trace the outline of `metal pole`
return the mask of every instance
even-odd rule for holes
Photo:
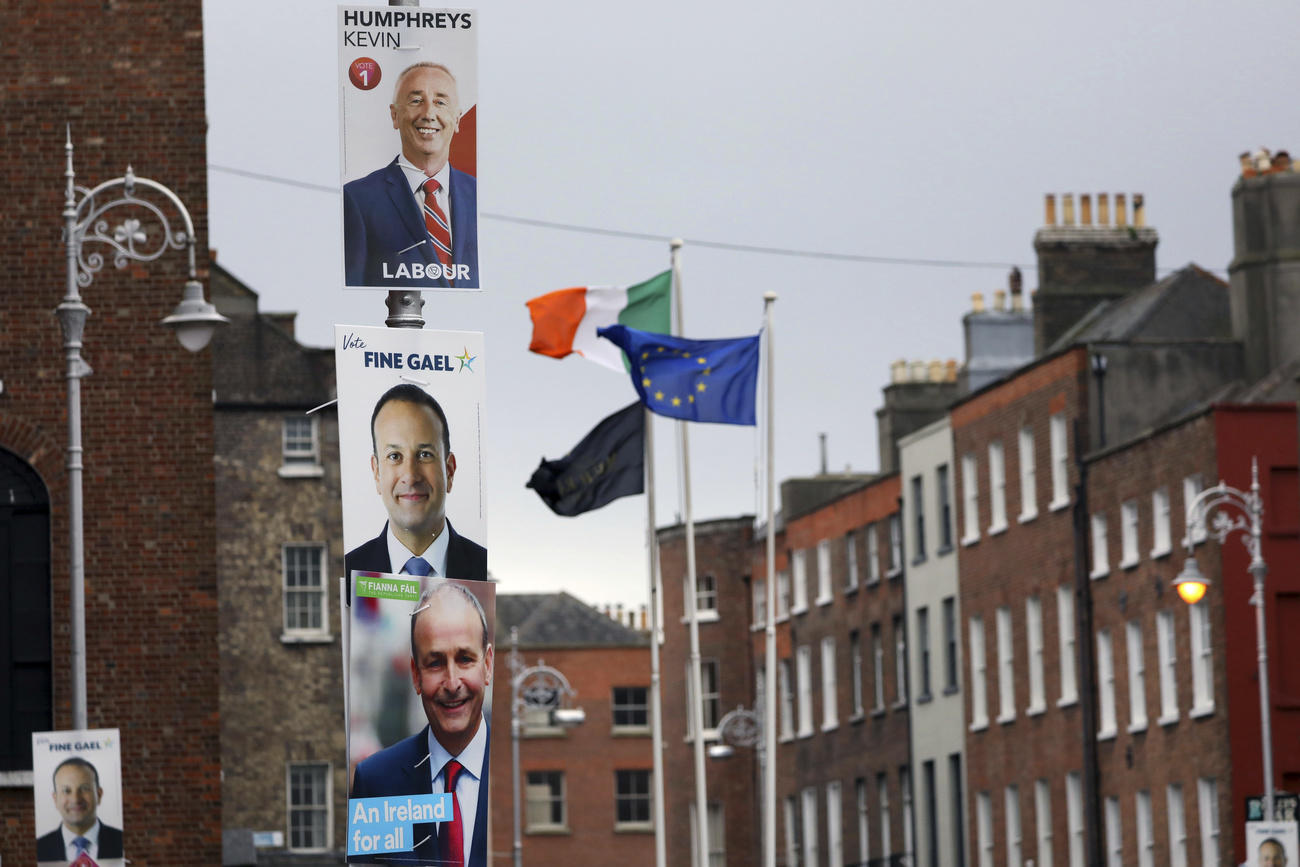
[[[652,783],[653,791],[652,815],[654,824],[656,867],[666,867],[666,847],[664,801],[662,708],[659,637],[660,633],[659,610],[660,579],[658,549],[655,528],[654,462],[653,447],[653,415],[649,409],[644,409],[644,436],[649,554],[650,659],[651,663],[650,703],[653,759]]]
[[[692,700],[688,711],[694,737],[693,744],[695,779],[695,795],[698,865],[708,867],[707,817],[707,794],[705,772],[705,756],[702,711],[702,685],[697,608],[696,567],[691,495],[687,422],[679,421],[678,425],[683,478],[686,552],[687,556],[687,579],[684,595],[684,604],[689,620],[689,678]],[[681,336],[683,319],[681,298],[680,251],[683,241],[674,238],[670,243],[677,333]]]
[[[398,289],[389,291],[386,298],[387,316],[384,323],[390,328],[410,328],[421,329],[426,325],[422,313],[424,302],[420,290]],[[405,6],[414,7],[419,6],[419,0],[389,0],[388,6]]]
[[[514,832],[513,843],[513,867],[522,867],[521,806],[519,786],[520,780],[520,750],[519,745],[521,721],[519,717],[520,702],[518,696],[518,672],[512,671],[511,717],[512,759],[513,828]],[[511,626],[511,659],[517,659],[517,627]]]
[[[767,347],[766,454],[766,523],[767,527],[766,548],[767,563],[766,577],[765,656],[763,746],[760,756],[763,776],[763,862],[766,867],[774,867],[776,851],[776,828],[775,821],[776,799],[776,681],[777,675],[775,618],[776,602],[775,575],[775,543],[774,502],[775,494],[774,471],[774,361],[773,308],[777,295],[769,290],[764,295]]]
[[[1257,458],[1252,457],[1252,481],[1250,503],[1252,546],[1252,560],[1249,569],[1254,579],[1254,595],[1253,602],[1256,608],[1258,670],[1261,716],[1262,755],[1264,779],[1264,821],[1274,821],[1274,787],[1269,683],[1268,678],[1264,582],[1268,569],[1262,555],[1262,503],[1259,490]]]

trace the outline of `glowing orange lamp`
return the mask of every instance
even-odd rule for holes
[[[1197,604],[1204,596],[1208,588],[1208,580],[1199,569],[1199,565],[1194,557],[1188,556],[1182,571],[1173,582],[1173,586],[1181,599],[1189,605]]]

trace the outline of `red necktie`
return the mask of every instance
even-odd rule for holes
[[[435,192],[441,188],[439,182],[431,176],[423,183],[424,197],[423,213],[426,227],[434,245],[438,261],[444,266],[453,264],[452,251],[452,243],[450,227],[445,214],[437,203]],[[453,281],[449,279],[447,284],[451,285]]]
[[[453,819],[440,830],[441,850],[441,864],[445,867],[463,867],[463,853],[464,849],[462,817],[458,801],[455,795],[457,778],[463,767],[453,758],[444,767],[444,791],[453,796]]]

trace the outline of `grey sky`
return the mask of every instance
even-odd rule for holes
[[[1044,192],[1144,193],[1162,270],[1195,263],[1223,274],[1231,255],[1230,195],[1239,152],[1259,146],[1300,151],[1300,117],[1294,109],[1300,8],[1293,4],[998,4],[696,3],[669,1],[632,7],[607,2],[483,3],[480,9],[479,191],[481,212],[739,244],[890,257],[1022,263],[1027,290],[1036,286],[1032,235],[1042,222]],[[565,589],[588,601],[638,603],[646,599],[645,498],[628,498],[577,519],[555,518],[524,484],[541,456],[560,457],[602,417],[634,399],[627,380],[576,357],[560,362],[528,353],[527,298],[564,286],[635,283],[668,266],[668,245],[525,226],[480,216],[483,293],[425,293],[429,326],[485,331],[488,360],[487,507],[491,566],[505,593]],[[827,431],[832,469],[877,467],[874,412],[894,358],[958,358],[970,293],[1005,287],[1006,269],[879,265],[688,247],[683,254],[686,335],[719,338],[757,331],[764,290],[776,290],[777,479],[817,472],[817,432]],[[210,163],[329,187],[339,182],[334,6],[306,0],[207,0],[205,8]],[[299,339],[329,346],[334,323],[383,324],[383,293],[342,292],[338,195],[212,171],[210,178],[211,240],[220,262],[261,294],[263,310],[297,310]],[[690,428],[696,520],[760,511],[757,430],[704,424]],[[664,420],[656,424],[659,524],[680,511],[674,428]]]

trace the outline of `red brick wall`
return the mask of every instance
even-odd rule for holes
[[[189,355],[158,323],[177,303],[186,274],[184,252],[172,252],[155,262],[118,272],[109,265],[82,294],[93,312],[87,326],[85,355],[95,373],[83,380],[88,700],[91,727],[121,727],[127,856],[137,865],[213,865],[220,860],[220,813],[211,361],[208,354]],[[31,461],[51,491],[56,728],[71,723],[67,550],[68,502],[61,453],[66,445],[66,391],[61,334],[52,312],[65,293],[65,247],[61,244],[65,122],[73,127],[78,183],[93,185],[123,173],[127,166],[172,188],[191,209],[201,252],[207,249],[205,124],[201,3],[196,0],[52,3],[19,0],[0,11],[1,53],[7,73],[0,104],[6,158],[0,170],[7,203],[0,217],[0,377],[0,444]],[[31,789],[0,789],[0,854],[16,863],[29,863],[34,835]]]

